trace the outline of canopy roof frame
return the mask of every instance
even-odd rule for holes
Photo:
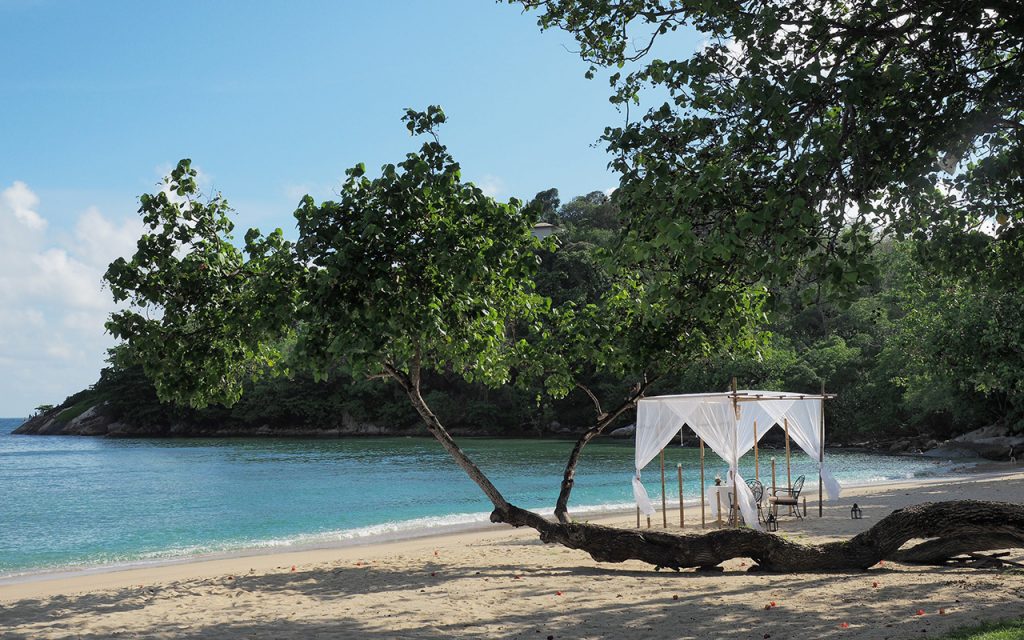
[[[640,399],[637,406],[635,477],[633,481],[634,496],[639,508],[649,515],[655,512],[640,479],[640,470],[687,425],[729,465],[728,485],[735,487],[740,509],[747,522],[756,524],[756,508],[749,488],[739,475],[738,461],[767,431],[786,420],[790,424],[793,438],[802,449],[818,461],[820,484],[824,484],[831,500],[838,498],[841,487],[824,466],[824,400],[835,398],[835,394],[808,394],[752,390],[736,390],[734,385],[733,390],[725,392],[658,396]],[[769,426],[758,433],[751,425],[759,419]],[[743,414],[742,406],[751,407],[757,407],[753,414]],[[780,406],[776,401],[791,403]]]

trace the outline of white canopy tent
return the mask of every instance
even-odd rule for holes
[[[634,497],[640,510],[649,516],[656,512],[641,481],[641,471],[685,426],[689,426],[713,451],[729,464],[727,485],[735,488],[738,506],[746,522],[758,528],[756,505],[751,491],[738,472],[738,460],[755,445],[755,424],[761,426],[756,431],[758,441],[773,426],[788,421],[790,437],[813,459],[818,460],[819,473],[829,500],[839,498],[841,487],[824,465],[822,441],[824,433],[822,407],[826,396],[779,392],[747,391],[650,397],[639,400],[636,426],[635,475],[633,482]]]

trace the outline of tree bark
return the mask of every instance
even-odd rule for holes
[[[983,537],[976,536],[940,538],[926,541],[908,549],[902,550],[893,555],[893,559],[899,562],[911,564],[929,564],[940,565],[945,564],[953,558],[962,554],[974,553],[999,549],[1024,548],[1024,535],[1010,533],[991,532]]]
[[[492,503],[496,510],[507,511],[510,507],[508,501],[479,468],[459,446],[443,426],[422,397],[420,391],[420,379],[418,370],[414,370],[408,375],[392,366],[385,364],[385,369],[391,377],[397,381],[407,394],[412,405],[420,416],[428,430],[456,462],[478,486]]]
[[[760,569],[777,572],[835,572],[865,570],[883,560],[935,563],[959,553],[997,548],[1024,548],[1024,506],[1006,503],[973,501],[952,501],[918,505],[895,511],[864,532],[847,541],[810,545],[799,544],[775,535],[751,529],[723,529],[701,534],[677,534],[652,530],[621,529],[584,523],[554,523],[511,505],[509,511],[492,513],[492,521],[536,528],[542,541],[584,551],[598,562],[642,561],[660,568],[709,568],[733,558],[751,558]],[[898,551],[905,542],[922,538],[936,538],[929,546],[932,552],[916,556]],[[944,558],[936,551],[944,546],[952,554]]]
[[[567,523],[571,521],[568,514],[568,501],[574,485],[575,474],[579,459],[583,449],[591,440],[601,434],[621,414],[631,408],[635,407],[637,401],[643,394],[650,383],[646,382],[638,386],[633,394],[612,411],[608,413],[601,413],[598,405],[599,413],[596,424],[579,437],[568,459],[564,473],[559,495],[557,499],[554,514],[559,522]]]

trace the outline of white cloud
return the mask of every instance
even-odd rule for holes
[[[285,195],[289,200],[297,202],[306,195],[311,193],[312,189],[306,184],[286,184],[282,189]]]
[[[40,213],[40,199],[24,182],[15,182],[0,192],[0,270],[0,381],[0,416],[26,415],[36,405],[56,402],[96,381],[106,351],[114,342],[104,329],[105,318],[115,307],[109,292],[104,290],[101,279],[109,263],[117,257],[131,255],[144,226],[135,216],[119,221],[107,217],[96,207],[84,208],[71,229],[51,228]]]
[[[24,182],[16,181],[0,194],[0,202],[2,209],[10,212],[16,220],[30,229],[41,230],[45,228],[47,223],[35,210],[39,203],[39,199],[28,187]],[[1,216],[4,211],[0,211]]]
[[[55,343],[47,346],[46,349],[46,354],[58,360],[71,360],[75,355],[72,349],[66,344],[62,343]]]
[[[485,195],[492,198],[497,198],[505,193],[506,189],[506,185],[501,178],[491,175],[484,175],[480,180],[476,181],[476,186],[480,188]]]
[[[79,254],[86,263],[93,265],[103,265],[104,269],[114,257],[129,256],[134,253],[137,242],[145,227],[139,218],[129,218],[118,225],[108,219],[95,207],[88,207],[80,217],[76,225],[74,235]]]

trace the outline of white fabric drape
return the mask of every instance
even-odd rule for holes
[[[685,419],[681,419],[672,404],[667,403],[639,401],[636,427],[635,474],[632,483],[635,501],[643,513],[649,516],[654,514],[655,510],[641,481],[641,471],[672,439],[684,424]]]
[[[757,511],[752,492],[739,473],[738,460],[754,446],[754,423],[758,425],[758,441],[774,425],[789,420],[790,437],[813,459],[821,461],[820,425],[822,400],[801,398],[799,394],[758,391],[742,391],[738,420],[732,394],[696,394],[645,398],[638,403],[636,431],[635,472],[632,482],[634,497],[639,508],[648,516],[656,513],[641,480],[640,472],[674,437],[684,425],[688,426],[720,457],[729,464],[726,486],[736,488],[740,510],[746,522],[757,528]],[[838,498],[841,486],[820,461],[818,467],[830,500]]]
[[[819,400],[795,400],[785,416],[789,421],[789,429],[790,437],[817,463],[823,486],[829,500],[833,501],[839,498],[841,487],[829,470],[824,465],[820,429],[822,404]]]
[[[702,398],[696,401],[696,407],[687,421],[687,425],[702,438],[707,446],[730,465],[725,485],[735,491],[738,505],[745,521],[758,529],[756,506],[752,492],[738,472],[738,462],[744,451],[739,443],[749,441],[748,449],[753,447],[753,438],[752,423],[749,431],[741,433],[731,398],[722,403],[721,398]]]

